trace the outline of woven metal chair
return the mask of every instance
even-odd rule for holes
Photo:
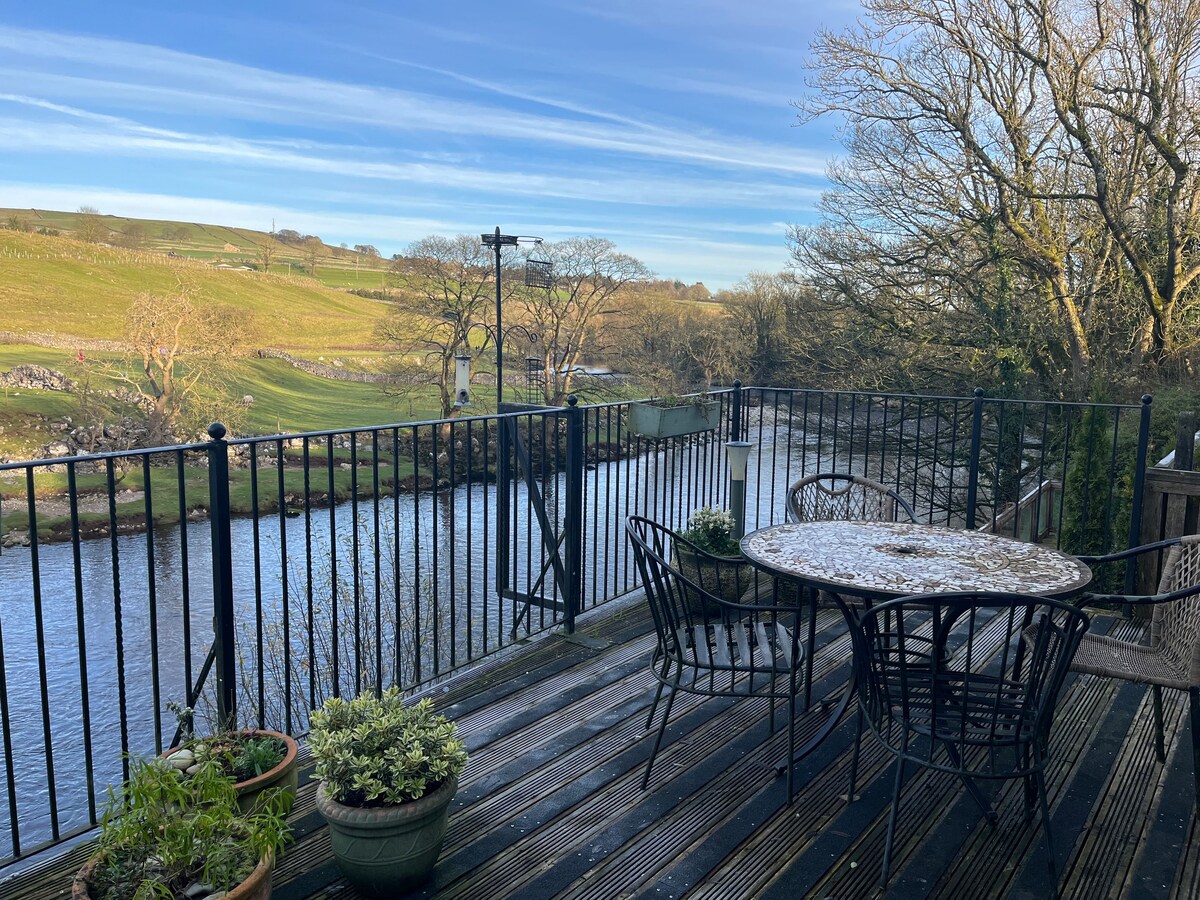
[[[787,491],[787,520],[797,523],[819,521],[859,520],[864,521],[918,521],[910,505],[893,490],[882,484],[862,476],[845,473],[819,473],[796,480]],[[834,607],[838,600],[825,590],[816,593],[817,603],[808,603],[806,647],[810,661],[806,670],[804,705],[806,711],[811,702],[812,661],[816,639],[817,606]],[[780,591],[767,576],[761,574],[753,589],[758,597]],[[858,601],[846,601],[853,605]]]
[[[1075,650],[1088,625],[1088,616],[1067,602],[1017,594],[974,592],[915,595],[892,600],[862,611],[852,627],[855,673],[860,707],[871,730],[895,759],[893,796],[886,834],[881,883],[886,888],[905,768],[908,763],[958,775],[994,827],[997,815],[976,781],[1023,779],[1026,820],[1031,822],[1036,801],[1041,813],[1052,885],[1057,885],[1044,775],[1050,727],[1057,698]],[[1033,622],[1033,640],[1022,648],[1022,628]]]
[[[793,625],[795,606],[735,603],[706,590],[667,561],[676,536],[670,529],[643,517],[630,516],[626,528],[655,623],[657,642],[650,666],[658,683],[647,721],[649,729],[665,689],[668,697],[641,783],[646,789],[676,695],[680,691],[711,697],[767,697],[770,730],[775,732],[775,700],[788,700],[788,802],[794,794],[795,698],[802,654]]]
[[[1146,596],[1087,594],[1079,605],[1109,602],[1152,606],[1149,644],[1138,644],[1103,635],[1086,635],[1071,667],[1076,671],[1151,685],[1155,730],[1155,751],[1160,762],[1165,761],[1161,690],[1165,687],[1185,691],[1189,696],[1196,810],[1200,813],[1200,535],[1190,535],[1100,557],[1080,557],[1083,561],[1093,565],[1119,561],[1147,553],[1168,549],[1156,595]]]
[[[794,522],[851,520],[881,521],[919,521],[910,505],[895,491],[880,483],[858,475],[839,473],[819,473],[800,479],[792,484],[788,492],[788,518]]]

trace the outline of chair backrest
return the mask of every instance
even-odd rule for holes
[[[1153,608],[1151,627],[1151,646],[1163,653],[1170,661],[1175,671],[1183,673],[1192,686],[1200,687],[1200,589],[1197,594],[1170,602],[1158,603]],[[1158,589],[1158,594],[1167,594],[1191,588],[1200,588],[1200,535],[1188,535],[1181,538],[1180,543],[1169,549]]]
[[[819,473],[801,479],[792,484],[788,492],[788,515],[792,522],[851,520],[916,522],[917,518],[910,505],[893,490],[882,484],[862,476],[842,473]]]
[[[678,536],[668,528],[642,516],[629,516],[626,526],[635,561],[654,619],[660,651],[684,666],[707,671],[774,671],[791,666],[794,656],[792,635],[786,630],[779,611],[771,607],[741,608],[706,590],[670,563],[670,552]]]
[[[754,583],[753,570],[744,558],[718,556],[708,552],[678,533],[674,531],[669,545],[671,553],[668,559],[668,564],[705,592],[737,603]]]
[[[1060,601],[1026,595],[989,592],[912,595],[867,608],[853,629],[860,702],[873,731],[894,751],[947,771],[963,771],[963,763],[984,777],[1010,777],[1028,772],[1030,748],[1038,758],[1045,746],[1057,698],[1070,663],[1089,620],[1077,607]],[[978,748],[988,748],[981,758]]]

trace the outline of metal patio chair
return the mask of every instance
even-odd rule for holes
[[[1162,703],[1162,687],[1186,691],[1189,698],[1196,809],[1200,813],[1200,535],[1188,535],[1100,557],[1079,557],[1083,562],[1093,565],[1124,560],[1147,553],[1168,549],[1156,595],[1147,596],[1086,594],[1079,605],[1109,602],[1152,607],[1149,644],[1141,644],[1120,640],[1106,635],[1090,634],[1084,637],[1072,666],[1075,671],[1151,685],[1155,731],[1155,751],[1160,762],[1165,762]]]
[[[958,775],[994,827],[997,815],[976,781],[1023,779],[1026,821],[1032,820],[1035,800],[1040,809],[1052,885],[1057,885],[1044,775],[1049,734],[1055,705],[1073,655],[1088,626],[1088,617],[1079,608],[1063,601],[1017,594],[975,592],[915,595],[892,600],[864,610],[852,626],[855,674],[859,703],[871,730],[895,760],[893,796],[887,827],[881,881],[886,888],[905,769],[908,763]],[[1022,628],[1033,622],[1028,642],[1022,649]]]
[[[759,697],[768,699],[769,730],[775,731],[775,700],[788,700],[788,802],[794,794],[795,698],[803,654],[795,633],[795,606],[732,602],[701,587],[668,562],[676,535],[664,526],[638,515],[627,518],[626,529],[654,619],[657,641],[650,668],[658,682],[646,725],[649,730],[663,692],[667,692],[666,704],[641,783],[645,790],[678,691],[710,697]]]
[[[869,478],[847,473],[819,473],[798,479],[789,487],[787,497],[787,519],[794,523],[847,520],[918,522],[917,517],[909,504],[894,490]],[[817,606],[835,607],[838,600],[826,591],[818,591],[815,603],[807,604],[808,612],[806,648],[810,662],[806,671],[804,705],[806,710],[811,703],[811,663],[816,637]],[[754,589],[756,594],[770,596],[772,589],[779,590],[765,575],[760,575]],[[858,604],[856,600],[847,600],[852,605]],[[849,796],[853,799],[853,789]]]
[[[862,476],[845,473],[819,473],[797,480],[788,489],[788,518],[794,522],[850,520],[883,521],[918,521],[913,509],[896,491],[878,482]]]

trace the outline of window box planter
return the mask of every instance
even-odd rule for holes
[[[720,403],[716,401],[699,401],[677,406],[663,406],[652,403],[632,403],[629,412],[629,428],[635,433],[655,440],[712,430],[720,423]]]

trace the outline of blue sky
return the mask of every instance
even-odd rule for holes
[[[374,243],[387,255],[428,234],[479,233],[500,225],[506,232],[556,238],[585,233],[607,237],[663,276],[727,287],[751,270],[775,271],[786,265],[786,225],[813,219],[827,161],[838,150],[831,122],[797,126],[792,101],[804,93],[804,58],[816,27],[841,27],[858,12],[853,2],[812,4],[764,0],[592,0],[571,3],[259,2],[43,2],[0,5],[0,206],[74,209],[85,203],[112,214],[198,221],[267,229],[272,225],[319,234],[329,242]]]

